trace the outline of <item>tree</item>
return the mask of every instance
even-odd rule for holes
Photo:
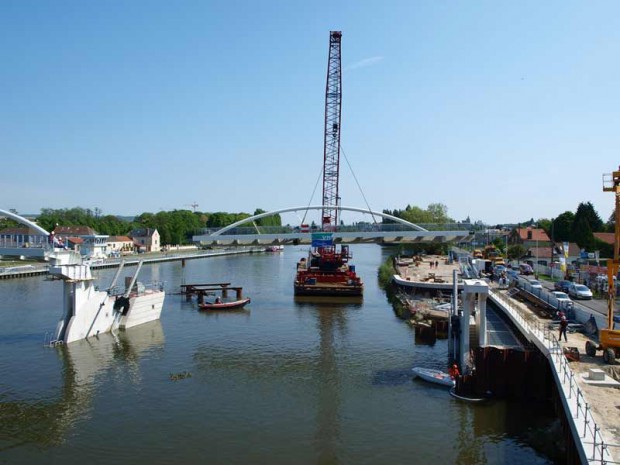
[[[613,253],[614,246],[598,239],[594,237],[594,245],[593,250],[598,250],[600,254],[600,257],[605,258],[613,258],[614,251]]]
[[[7,228],[13,228],[21,226],[15,221],[9,218],[1,218],[0,221],[0,231]]]
[[[508,258],[512,260],[518,260],[522,258],[526,253],[526,250],[524,246],[520,244],[516,244],[508,247]]]
[[[438,203],[432,203],[427,207],[427,211],[431,217],[432,223],[442,224],[447,223],[452,221],[447,214],[447,208],[444,204]]]
[[[572,235],[573,241],[576,242],[579,247],[585,249],[586,251],[590,251],[594,250],[595,241],[589,222],[585,216],[582,216],[579,218],[576,217],[574,223],[573,222]]]
[[[539,219],[537,222],[538,228],[540,228],[544,230],[547,234],[550,239],[551,237],[551,230],[552,220],[551,220],[544,218],[543,219]]]
[[[453,222],[455,221],[447,216],[447,207],[440,203],[432,203],[425,209],[418,207],[409,205],[403,210],[396,209],[392,211],[384,209],[383,212],[384,213],[400,218],[415,224],[443,224]],[[393,223],[395,221],[383,218],[382,223]]]
[[[567,211],[557,216],[553,221],[553,236],[556,242],[572,241],[572,227],[575,217],[574,213]]]
[[[130,223],[112,215],[108,215],[101,217],[93,216],[90,211],[77,207],[70,209],[42,209],[37,221],[43,228],[49,231],[53,230],[57,225],[70,226],[86,226],[90,227],[100,234],[115,235],[127,234],[131,227]],[[101,210],[97,210],[100,214]]]
[[[201,221],[202,214],[193,212],[188,210],[174,210],[169,212],[161,211],[156,214],[144,213],[135,219],[134,228],[146,228],[157,229],[160,235],[162,245],[174,245],[191,243],[193,235],[197,233],[205,224]]]
[[[606,224],[606,228],[607,232],[615,232],[615,209],[613,210]]]
[[[256,220],[256,224],[259,226],[281,226],[281,218],[279,214],[269,216],[265,217]],[[268,213],[264,210],[259,208],[255,210],[253,216],[265,213]]]
[[[600,232],[604,230],[603,222],[591,203],[589,202],[583,202],[578,205],[577,210],[575,214],[575,222],[580,222],[581,218],[585,218],[585,219],[589,226],[591,232]]]

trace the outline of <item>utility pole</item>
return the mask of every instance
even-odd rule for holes
[[[551,222],[551,268],[550,266],[551,272],[551,280],[553,283],[554,279],[554,269],[555,271],[554,254],[555,245],[554,238],[554,223],[555,219],[552,219]]]
[[[607,330],[613,330],[614,326],[613,316],[615,309],[616,288],[614,279],[618,271],[620,260],[620,173],[620,169],[609,175],[603,177],[603,191],[613,193],[615,198],[615,204],[614,251],[613,259],[608,261],[607,265],[608,283],[608,319]]]

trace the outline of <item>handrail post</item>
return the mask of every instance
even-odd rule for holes
[[[592,458],[595,459],[596,457],[596,444],[597,446],[596,440],[596,436],[599,430],[599,428],[597,424],[595,423],[594,427],[593,444]],[[601,458],[602,460],[602,455]]]
[[[589,409],[589,405],[586,401],[585,406],[584,427],[584,430],[583,437],[586,437],[587,430],[587,426],[589,423],[588,415]]]

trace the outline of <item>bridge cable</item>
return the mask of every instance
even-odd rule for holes
[[[348,159],[341,144],[340,149],[350,170],[357,185],[369,211],[372,217],[375,224],[377,224],[377,221],[372,211],[364,193]]]
[[[323,172],[323,168],[322,166],[318,176],[310,199],[308,204],[301,222],[301,224],[305,224],[305,220],[308,212],[308,208],[309,208],[312,202],[313,196],[314,198],[315,193]],[[321,202],[321,205],[323,205],[323,202]]]

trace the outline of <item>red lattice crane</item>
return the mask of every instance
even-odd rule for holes
[[[338,225],[338,208],[340,200],[338,193],[341,115],[342,90],[341,67],[341,31],[330,31],[330,40],[326,88],[325,111],[324,148],[322,215],[322,231],[335,231]]]

